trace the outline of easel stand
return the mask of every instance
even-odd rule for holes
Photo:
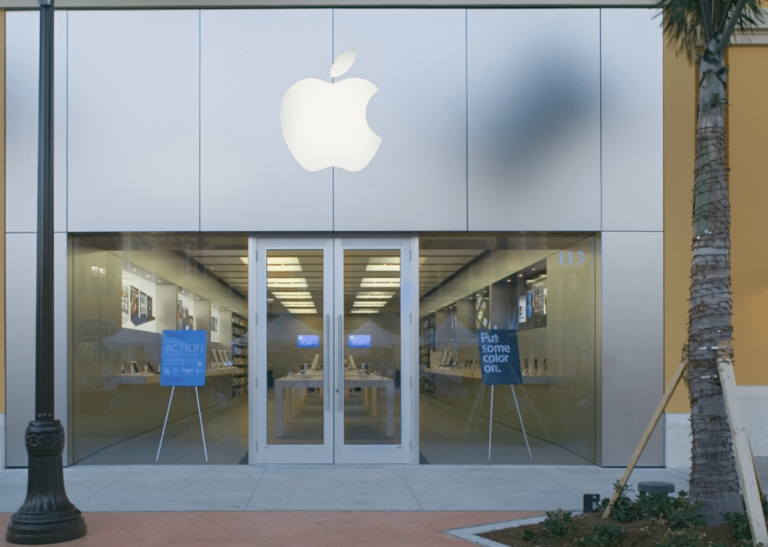
[[[159,459],[160,453],[169,416],[172,401],[176,386],[172,386],[172,390],[170,395],[168,408],[167,410],[162,432],[159,446],[156,458],[156,463]],[[208,462],[207,450],[204,433],[201,409],[199,399],[198,388],[194,385],[196,397],[202,437],[205,459]]]
[[[729,351],[730,347],[722,341],[717,348],[718,352],[717,362],[720,381],[725,401],[727,414],[732,436],[734,453],[741,487],[754,544],[768,545],[768,532],[762,508],[761,498],[763,490],[755,464],[748,438],[739,400],[736,392],[736,388]],[[607,506],[602,518],[606,519],[617,501],[664,410],[684,373],[688,363],[684,360],[679,364],[632,457]]]
[[[493,413],[494,399],[494,391],[495,385],[491,385],[491,389],[490,408],[489,427],[488,450],[488,460],[491,461],[492,437]],[[513,385],[510,384],[516,408],[521,425],[525,441],[530,458],[533,458],[525,429],[521,414]],[[478,423],[479,421],[479,413],[478,415]],[[484,386],[483,387],[483,393],[484,391]]]

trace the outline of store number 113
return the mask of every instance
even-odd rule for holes
[[[585,256],[583,251],[578,251],[574,252],[570,251],[561,251],[558,253],[559,259],[559,265],[576,265],[576,266],[585,264]]]

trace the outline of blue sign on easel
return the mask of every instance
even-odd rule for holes
[[[478,336],[479,354],[483,385],[503,385],[522,384],[522,379],[518,346],[517,332],[513,330],[478,330]]]
[[[161,375],[160,382],[162,386],[205,386],[206,352],[206,330],[167,330],[163,332],[162,343]]]
[[[532,456],[525,428],[513,384],[523,384],[522,379],[517,334],[516,330],[495,330],[478,330],[478,345],[483,386],[482,395],[486,385],[491,385],[491,393],[489,427],[488,459],[491,460],[491,450],[495,385],[510,385],[515,405],[520,421],[522,431],[530,457]],[[482,407],[482,396],[480,402]]]

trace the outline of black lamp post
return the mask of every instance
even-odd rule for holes
[[[12,516],[6,532],[6,541],[16,544],[46,544],[67,541],[84,536],[88,530],[81,512],[68,500],[64,487],[62,457],[66,434],[60,422],[54,418],[54,300],[53,279],[54,275],[53,142],[53,61],[54,11],[53,0],[38,0],[40,7],[40,66],[39,99],[37,277],[36,364],[35,420],[29,423],[25,438],[28,455],[28,485],[26,499],[20,509]]]

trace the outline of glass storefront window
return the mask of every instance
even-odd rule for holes
[[[596,422],[596,320],[595,237],[588,234],[421,234],[420,243],[419,365],[420,369],[420,447],[422,463],[445,464],[586,464],[595,462]],[[483,385],[477,331],[511,330],[518,343],[522,384],[513,386],[495,385],[490,460],[489,443],[491,387]],[[529,456],[523,432],[523,424],[532,450]]]
[[[341,249],[337,265],[326,256],[333,247],[303,246],[312,239],[297,239],[292,249],[270,248],[266,254],[266,286],[248,288],[248,236],[243,234],[92,234],[71,236],[71,357],[73,376],[73,444],[75,464],[154,464],[171,389],[160,385],[161,337],[164,330],[202,330],[207,338],[206,382],[199,392],[210,463],[248,463],[248,440],[266,428],[266,445],[285,450],[329,445],[400,445],[410,441],[400,429],[418,411],[420,462],[429,464],[595,464],[598,403],[596,396],[597,242],[595,234],[425,233],[419,235],[419,310],[401,308],[400,250],[391,247]],[[201,463],[205,462],[194,389],[180,388],[173,398],[159,463]],[[478,341],[478,331],[510,331],[518,346],[520,384],[491,386],[483,384]],[[249,288],[256,303],[266,304],[266,347],[263,385],[265,405],[260,424],[249,424],[248,378],[257,357],[249,355]],[[418,365],[405,365],[399,361],[401,338],[411,312],[418,329]],[[401,375],[419,370],[418,409],[402,405]]]
[[[72,236],[72,308],[71,321],[74,411],[73,420],[74,462],[90,464],[147,464],[155,462],[171,389],[160,385],[161,339],[164,330],[198,330],[206,332],[205,386],[198,388],[210,463],[246,463],[248,431],[248,378],[247,236],[156,235],[115,235]],[[205,459],[194,387],[175,389],[159,463],[203,463]]]

